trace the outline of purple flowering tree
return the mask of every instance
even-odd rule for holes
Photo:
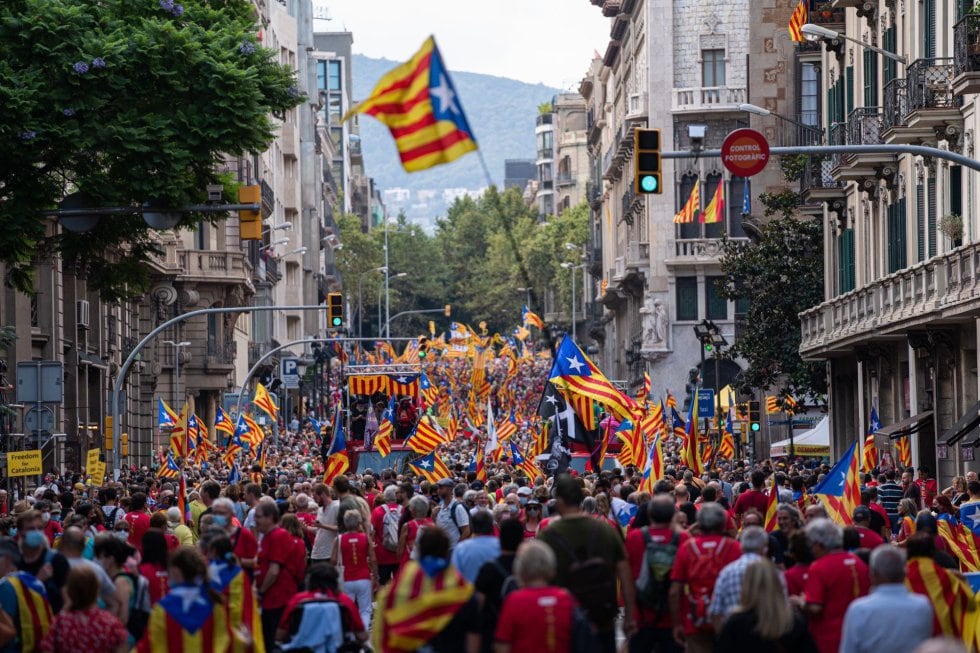
[[[292,72],[278,63],[274,52],[260,46],[253,6],[246,0],[6,0],[0,3],[0,198],[0,262],[5,266],[7,282],[23,290],[31,289],[32,260],[39,254],[60,254],[67,264],[85,268],[90,283],[109,299],[142,293],[150,278],[144,260],[155,251],[150,231],[139,215],[106,217],[90,233],[50,235],[40,211],[55,207],[66,194],[81,190],[102,206],[137,206],[151,199],[173,208],[206,200],[206,185],[220,182],[214,168],[228,154],[263,152],[274,138],[273,116],[301,103]],[[202,216],[185,213],[183,227],[196,223]]]

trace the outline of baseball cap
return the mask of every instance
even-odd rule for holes
[[[871,519],[871,513],[870,509],[866,506],[861,505],[854,508],[852,516],[854,521],[865,521]]]
[[[519,488],[517,492],[518,496],[529,496],[533,493],[531,488],[527,487],[528,486],[524,486]]]
[[[437,487],[451,487],[449,488],[455,487],[455,483],[452,479],[444,478],[437,481]]]

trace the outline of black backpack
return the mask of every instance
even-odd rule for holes
[[[660,543],[654,542],[649,533],[649,526],[641,529],[646,546],[641,573],[636,582],[638,603],[660,614],[665,614],[669,606],[668,596],[671,582],[670,577],[680,538],[680,533],[674,532],[669,542]]]
[[[585,610],[593,624],[610,623],[618,613],[616,586],[617,577],[615,571],[605,559],[596,555],[594,547],[604,523],[593,519],[594,524],[588,543],[584,558],[580,559],[567,541],[553,529],[546,529],[543,534],[544,539],[555,543],[570,557],[572,563],[568,571],[567,588]]]
[[[335,609],[339,612],[339,616],[342,629],[339,645],[332,650],[328,648],[328,653],[359,653],[364,650],[351,628],[351,617],[345,606],[334,599],[325,597],[318,597],[298,604],[296,608],[291,612],[287,628],[289,640],[283,645],[283,650],[287,650],[302,653],[318,650],[325,643],[321,641],[298,641],[303,634],[301,627],[305,618],[316,620],[324,618],[323,609]],[[311,614],[306,616],[309,609]]]

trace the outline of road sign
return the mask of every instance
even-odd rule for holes
[[[737,129],[728,134],[723,143],[721,150],[721,157],[724,165],[733,176],[748,177],[758,174],[765,168],[770,156],[769,144],[763,135],[755,130],[747,129]]]
[[[40,450],[31,450],[27,451],[8,452],[7,457],[7,473],[8,477],[17,477],[35,475],[42,473],[42,462]]]
[[[715,394],[713,389],[698,389],[698,418],[710,418],[715,416]]]
[[[299,389],[299,359],[295,358],[285,358],[281,360],[280,373],[280,377],[284,387],[288,389]]]
[[[53,431],[54,427],[54,415],[52,410],[46,406],[34,406],[25,414],[24,421],[24,428],[26,432],[47,431]]]
[[[18,403],[26,404],[37,403],[61,403],[63,399],[63,363],[56,361],[29,361],[17,363],[17,372],[16,399]]]

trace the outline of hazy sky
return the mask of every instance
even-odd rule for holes
[[[542,83],[562,89],[577,88],[589,65],[595,51],[603,53],[609,40],[610,22],[589,0],[314,0],[315,6],[328,8],[332,21],[315,21],[315,31],[348,30],[353,33],[355,53],[401,61],[409,58],[430,34],[434,34],[448,69],[504,76],[531,83]]]

